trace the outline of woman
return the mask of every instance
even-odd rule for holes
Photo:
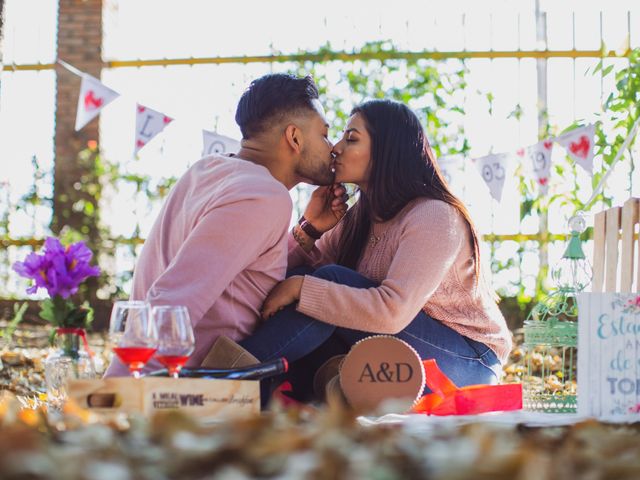
[[[511,335],[480,270],[479,239],[466,207],[450,191],[441,174],[417,116],[406,105],[386,100],[375,100],[364,103],[353,110],[343,137],[334,147],[336,182],[356,183],[360,192],[359,199],[338,223],[330,202],[323,202],[323,194],[333,193],[330,188],[316,190],[300,224],[294,227],[290,241],[289,269],[306,265],[316,270],[307,275],[294,275],[281,282],[270,294],[262,307],[265,320],[252,336],[239,343],[262,362],[281,355],[295,362],[316,356],[314,366],[336,353],[346,353],[354,343],[372,334],[391,334],[409,343],[423,359],[434,358],[443,371],[459,386],[497,382],[511,347]],[[314,375],[307,370],[305,377]]]

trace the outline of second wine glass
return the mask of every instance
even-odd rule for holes
[[[152,317],[158,332],[158,348],[156,352],[155,358],[167,368],[169,375],[178,378],[180,370],[194,350],[195,346],[194,334],[187,308],[184,306],[154,306],[152,309]]]
[[[110,322],[110,337],[114,346],[113,350],[123,363],[127,364],[131,373],[134,377],[139,378],[142,369],[156,351],[158,338],[157,331],[149,316],[149,306],[146,302],[138,301],[116,301],[113,307]]]

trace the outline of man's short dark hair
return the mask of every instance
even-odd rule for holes
[[[303,109],[313,109],[312,101],[319,96],[317,87],[314,81],[310,76],[298,77],[288,74],[268,74],[253,81],[241,97],[237,107],[235,118],[241,130],[243,138],[247,139],[260,134],[266,130],[271,123],[280,121],[287,115],[300,113]]]

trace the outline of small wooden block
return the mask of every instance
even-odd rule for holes
[[[70,380],[67,389],[69,399],[82,408],[88,409],[96,413],[108,415],[115,413],[139,413],[148,416],[161,411],[178,410],[203,420],[235,418],[254,415],[260,413],[260,393],[258,381],[213,379],[136,378],[124,377],[115,377],[95,380]]]

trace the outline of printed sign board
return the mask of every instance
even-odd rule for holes
[[[579,319],[578,324],[578,414],[600,418],[640,419],[640,295],[625,293],[583,293],[578,296]]]

